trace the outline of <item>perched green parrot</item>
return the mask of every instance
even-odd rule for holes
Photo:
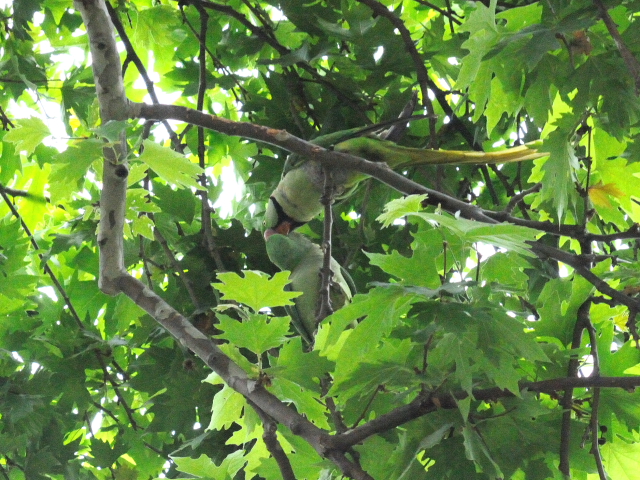
[[[370,136],[353,137],[358,128],[319,137],[312,142],[326,148],[333,146],[334,150],[365,158],[371,161],[384,162],[391,168],[424,164],[493,164],[524,161],[541,157],[546,155],[527,145],[519,146],[495,152],[429,150],[398,146],[393,142]],[[316,217],[324,209],[320,201],[324,188],[324,174],[320,163],[308,160],[296,154],[290,154],[285,163],[282,178],[270,197],[265,216],[265,237],[273,233],[286,234]],[[367,175],[351,170],[332,169],[332,178],[337,200],[347,197]]]
[[[290,290],[303,293],[294,299],[295,305],[288,309],[295,327],[307,343],[311,345],[317,325],[316,315],[321,284],[320,271],[323,265],[324,254],[320,246],[314,243],[307,237],[296,232],[292,232],[288,235],[274,234],[269,235],[266,241],[266,247],[269,258],[279,269],[291,271],[290,280]],[[332,257],[330,266],[333,274],[330,286],[330,296],[332,307],[335,311],[350,301],[356,289],[349,274]]]

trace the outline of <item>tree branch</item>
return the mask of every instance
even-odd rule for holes
[[[449,394],[436,395],[432,392],[421,393],[411,402],[347,432],[330,437],[328,447],[343,451],[349,447],[359,443],[373,435],[384,432],[439,409],[458,409],[458,401],[468,397],[468,392],[460,391]],[[621,388],[627,390],[635,388],[640,386],[640,375],[630,377],[593,377],[581,378],[577,377],[569,378],[565,377],[533,382],[519,382],[520,390],[544,393],[552,393],[571,388]],[[472,390],[474,401],[487,401],[515,397],[512,392],[496,387],[484,389]]]
[[[559,454],[560,458],[559,469],[566,477],[570,476],[570,466],[569,459],[571,435],[571,422],[573,410],[573,387],[569,386],[565,391],[561,400],[561,404],[563,409],[560,436],[560,450]],[[589,309],[592,302],[590,298],[579,307],[572,337],[571,350],[576,351],[581,347],[583,332],[588,321]],[[578,378],[580,357],[574,353],[570,358],[567,368],[567,378]]]
[[[277,426],[276,422],[257,406],[253,403],[249,402],[261,419],[263,427],[263,440],[269,452],[276,461],[282,475],[283,480],[296,480],[295,474],[293,470],[290,462],[280,443],[277,438]]]
[[[334,311],[331,302],[331,283],[334,273],[331,269],[332,249],[332,227],[333,219],[332,208],[334,193],[334,188],[330,169],[324,169],[324,190],[321,202],[324,206],[323,239],[322,238],[323,263],[319,273],[321,278],[317,309],[316,324],[317,325]]]
[[[640,95],[640,64],[631,51],[627,47],[618,31],[617,26],[609,14],[607,8],[601,0],[593,0],[599,11],[601,17],[606,27],[613,39],[624,61],[635,84],[636,95]]]
[[[155,91],[155,87],[153,82],[149,76],[145,66],[135,50],[116,12],[107,0],[105,5],[115,28],[119,36],[125,47],[127,54],[127,58],[135,65],[143,80],[150,98],[153,103],[160,103]],[[165,119],[162,123],[169,135],[174,145],[178,146],[180,142],[176,134]]]
[[[185,347],[190,349],[199,357],[232,388],[257,405],[260,409],[280,423],[286,426],[295,434],[300,436],[306,440],[323,456],[326,451],[324,446],[328,435],[294,410],[283,403],[264,388],[258,380],[251,379],[244,370],[223,353],[211,339],[199,331],[183,316],[137,279],[127,274],[122,276],[116,281],[121,292],[130,297],[134,302],[148,313]]]
[[[428,113],[432,118],[430,122],[432,144],[435,140],[435,112],[431,101],[429,97],[428,86],[430,85],[430,81],[424,60],[421,56],[417,49],[409,31],[404,22],[384,5],[375,0],[357,0],[361,3],[367,6],[376,14],[387,19],[400,34],[406,49],[410,56],[414,64],[421,92],[422,102]]]
[[[104,292],[112,295],[120,292],[114,281],[126,272],[124,266],[124,244],[123,235],[128,169],[126,165],[126,140],[123,130],[119,143],[112,145],[106,144],[103,150],[105,160],[103,170],[103,187],[100,202],[100,212],[101,218],[99,226],[98,241],[100,252],[100,266],[99,287]],[[125,95],[119,54],[117,50],[113,27],[104,2],[100,0],[75,0],[74,5],[81,14],[88,33],[92,64],[101,117],[103,125],[112,120],[126,120],[129,102]]]
[[[531,222],[513,217],[504,213],[485,210],[419,184],[391,170],[385,163],[369,161],[365,159],[340,152],[331,151],[292,135],[285,131],[244,122],[237,122],[201,112],[181,106],[163,105],[149,105],[137,103],[131,105],[130,116],[134,118],[166,118],[178,120],[212,129],[228,135],[243,137],[274,145],[307,157],[331,168],[352,169],[367,174],[405,194],[427,194],[429,203],[437,205],[444,210],[466,218],[490,224],[497,224],[504,218],[518,225],[534,228],[542,222]],[[542,258],[552,258],[570,266],[591,283],[603,294],[610,296],[623,305],[640,311],[640,301],[627,296],[611,287],[587,268],[582,257],[538,242],[528,242],[533,252]],[[564,233],[569,230],[578,236],[578,226],[557,227]]]

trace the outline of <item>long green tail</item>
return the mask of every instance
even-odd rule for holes
[[[531,147],[536,143],[518,146],[503,150],[491,152],[433,150],[412,148],[399,146],[392,142],[370,137],[357,137],[339,143],[334,146],[334,150],[362,157],[371,161],[384,162],[392,168],[403,166],[425,164],[498,164],[525,161],[543,157],[549,155]]]

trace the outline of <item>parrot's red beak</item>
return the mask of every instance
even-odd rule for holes
[[[287,221],[283,221],[274,228],[268,228],[264,233],[264,237],[266,241],[271,235],[276,234],[288,235],[292,231],[293,227],[292,223]]]

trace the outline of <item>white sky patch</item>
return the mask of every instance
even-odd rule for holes
[[[222,182],[224,187],[220,195],[213,206],[216,210],[219,216],[224,219],[229,218],[233,212],[233,204],[241,199],[244,188],[243,184],[238,179],[233,165],[222,167],[222,172],[218,180]]]
[[[473,193],[477,196],[480,196],[483,191],[484,187],[484,183],[482,182],[478,182],[478,184],[472,189]]]
[[[272,6],[269,10],[270,17],[272,21],[282,21],[287,20],[287,18],[281,10],[277,8],[273,7]]]
[[[33,15],[33,22],[34,26],[40,26],[43,22],[45,18],[45,15],[41,12],[36,11]]]
[[[384,48],[383,46],[379,46],[376,51],[373,55],[374,59],[376,63],[380,60],[384,53]]]
[[[486,244],[482,242],[478,242],[474,245],[476,250],[481,257],[482,261],[487,259],[496,253],[496,247],[490,244]]]
[[[17,361],[20,363],[24,363],[24,359],[20,356],[18,352],[13,351],[12,353],[11,351],[11,356]]]
[[[569,270],[565,264],[559,263],[559,277],[561,278],[565,278],[569,276],[570,274]]]
[[[91,432],[98,432],[101,428],[103,420],[103,413],[102,411],[98,411],[96,415],[94,417],[91,422],[91,427],[90,425]]]
[[[57,302],[58,298],[54,288],[50,286],[44,286],[37,289],[44,294],[52,300]]]

